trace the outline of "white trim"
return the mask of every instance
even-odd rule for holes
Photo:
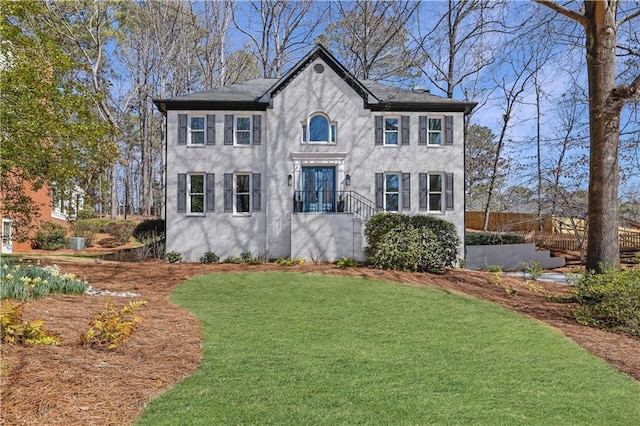
[[[236,216],[243,216],[241,217],[251,216],[253,212],[253,173],[248,171],[244,172],[233,172],[233,215]],[[247,212],[238,212],[237,209],[237,176],[248,176],[249,180],[248,190],[247,194],[249,199],[249,207]],[[244,192],[240,194],[245,194]]]
[[[206,172],[188,172],[187,175],[187,180],[186,203],[186,212],[187,216],[194,216],[198,217],[205,216],[206,208]],[[191,191],[191,178],[194,176],[201,176],[203,181],[202,190],[202,212],[191,212],[191,197],[193,193]],[[201,193],[195,193],[195,195],[199,195]]]
[[[233,132],[233,136],[234,146],[243,147],[251,147],[253,144],[253,120],[252,116],[242,115],[234,115]],[[242,144],[238,143],[238,132],[248,133],[249,137],[249,144]],[[238,119],[248,119],[249,121],[248,129],[244,129],[238,130]]]

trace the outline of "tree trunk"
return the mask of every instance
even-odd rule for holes
[[[590,169],[588,211],[589,230],[587,248],[587,269],[601,272],[608,267],[619,267],[618,214],[618,195],[619,173],[618,147],[620,130],[619,126],[622,103],[613,97],[615,82],[616,14],[616,2],[596,1],[586,1],[585,6],[585,16],[587,17],[586,40],[588,79],[590,102],[589,114],[590,120]]]

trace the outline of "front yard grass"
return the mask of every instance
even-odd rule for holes
[[[635,425],[640,417],[640,385],[547,326],[487,302],[434,289],[415,287],[359,278],[282,272],[276,273],[211,274],[194,278],[174,290],[171,300],[197,314],[203,329],[203,361],[199,370],[148,405],[136,424],[145,425],[172,424],[505,424],[598,424]]]

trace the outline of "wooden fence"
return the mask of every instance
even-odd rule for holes
[[[488,227],[488,231],[497,231],[501,232],[508,231],[537,231],[539,228],[539,222],[536,214],[521,213],[499,212],[490,212],[489,216]],[[484,223],[484,212],[478,211],[468,211],[466,214],[466,227],[470,229],[482,230]],[[541,219],[543,232],[552,232],[553,228],[553,219],[549,217]]]
[[[523,236],[526,243],[533,243],[540,247],[553,250],[566,251],[580,251],[579,239],[575,235],[567,234],[543,233],[515,231],[510,233]],[[633,252],[640,251],[640,232],[621,232],[619,236],[620,252]],[[578,237],[583,240],[583,248],[586,250],[587,243],[586,236],[582,236]]]

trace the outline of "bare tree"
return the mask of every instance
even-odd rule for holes
[[[316,40],[326,45],[339,57],[344,65],[359,79],[383,81],[403,80],[417,76],[413,52],[408,47],[409,39],[407,25],[418,9],[420,3],[409,1],[378,1],[358,0],[354,2],[336,1],[337,19],[327,26],[326,33]]]
[[[262,76],[266,78],[279,78],[300,49],[307,49],[311,43],[312,36],[322,21],[322,13],[312,9],[324,7],[323,3],[318,3],[308,0],[293,1],[285,0],[261,0],[241,3],[247,7],[246,22],[239,19],[240,12],[232,14],[235,27],[246,36],[257,57]]]
[[[619,146],[621,112],[626,103],[640,98],[640,67],[628,69],[625,75],[628,79],[626,84],[616,85],[616,53],[621,52],[627,55],[640,55],[632,46],[618,46],[618,30],[626,25],[631,29],[632,21],[637,24],[640,16],[640,7],[623,11],[623,16],[619,18],[620,4],[618,0],[597,1],[593,0],[585,0],[582,8],[574,10],[550,0],[537,0],[535,1],[582,25],[586,41],[587,72],[589,89],[590,143],[590,163],[588,212],[589,224],[586,268],[599,272],[609,267],[619,266],[618,213],[619,212],[618,193],[620,171],[618,150]]]
[[[434,25],[430,22],[425,25],[419,19],[418,35],[414,38],[420,53],[417,58],[426,60],[418,64],[425,77],[438,89],[445,93],[448,98],[453,98],[455,88],[461,88],[468,99],[475,99],[479,94],[478,80],[483,70],[493,65],[500,56],[499,46],[503,38],[498,35],[512,31],[505,26],[501,13],[505,4],[501,1],[477,0],[462,1],[456,0],[448,0],[446,8]],[[431,13],[423,13],[422,16],[429,16],[438,10],[439,3],[422,5],[429,8]],[[423,25],[427,28],[426,33],[422,34]]]

